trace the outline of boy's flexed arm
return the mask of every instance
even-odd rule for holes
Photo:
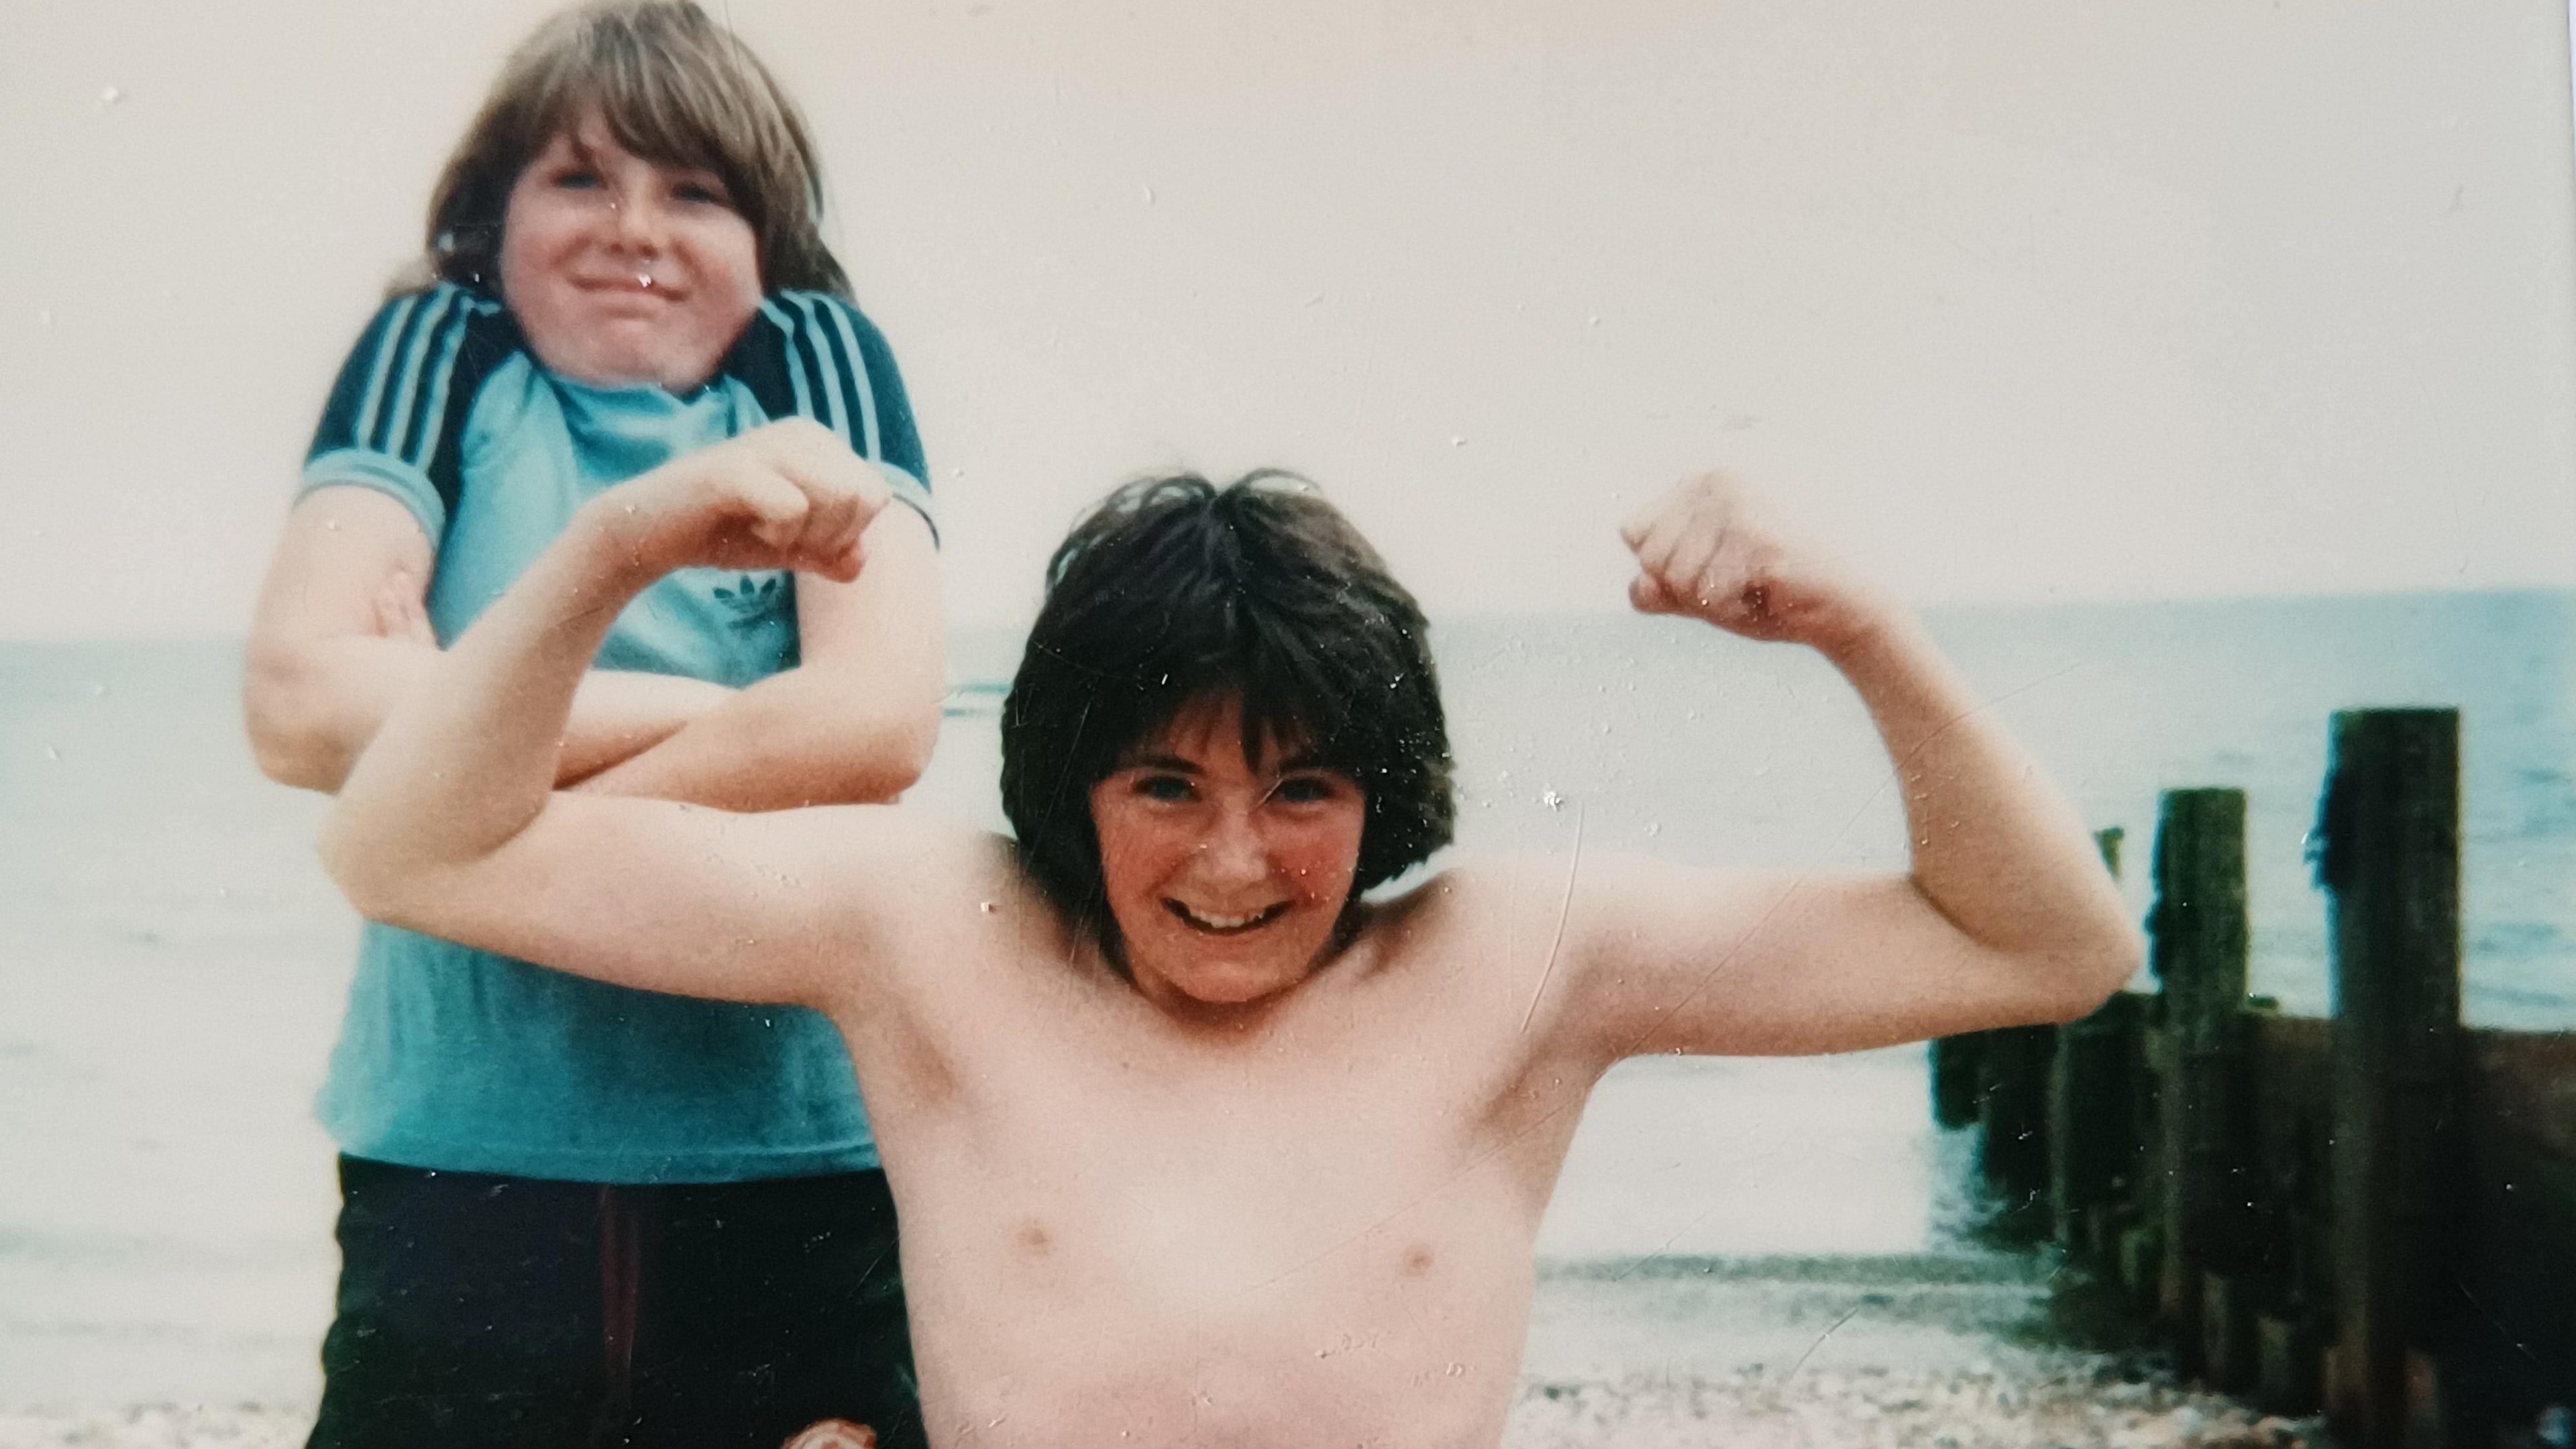
[[[1611,1057],[1642,1052],[1799,1053],[1849,1050],[2004,1024],[2069,1018],[2088,1011],[2134,972],[2141,947],[2081,820],[1951,667],[1912,614],[1774,532],[1739,488],[1713,475],[1689,482],[1622,532],[1640,562],[1630,599],[1641,612],[1688,615],[1749,638],[1805,644],[1827,655],[1863,698],[1890,753],[1905,806],[1912,869],[1898,877],[1731,876],[1650,866],[1614,866],[1574,891],[1582,928],[1569,933],[1568,1023]]]
[[[811,1000],[816,956],[848,900],[838,852],[898,826],[858,808],[750,818],[659,801],[555,793],[558,746],[577,685],[616,613],[655,577],[682,565],[802,569],[846,580],[860,573],[862,533],[888,500],[882,480],[842,450],[807,446],[804,434],[766,431],[688,457],[602,495],[584,508],[554,547],[441,659],[437,675],[403,698],[352,771],[323,830],[324,861],[353,902],[370,917],[628,985],[742,999]]]

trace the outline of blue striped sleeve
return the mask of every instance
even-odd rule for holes
[[[473,342],[500,315],[499,305],[463,289],[442,284],[391,298],[372,319],[340,371],[307,454],[300,494],[325,486],[352,485],[377,489],[407,506],[433,542],[439,540],[458,493],[459,438],[475,382],[491,349]]]
[[[777,375],[750,380],[773,416],[802,415],[840,434],[855,452],[880,464],[893,477],[897,495],[936,527],[922,445],[891,348],[879,330],[850,302],[828,293],[788,291],[767,298],[753,326],[773,345],[759,350],[762,362],[775,362]]]

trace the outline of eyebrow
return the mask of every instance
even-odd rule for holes
[[[1179,757],[1165,754],[1134,756],[1122,763],[1121,769],[1149,769],[1196,775],[1201,772],[1195,764]]]
[[[1122,763],[1120,769],[1148,769],[1195,775],[1202,773],[1198,766],[1188,760],[1168,754],[1152,754],[1132,757]],[[1279,775],[1321,770],[1337,773],[1348,773],[1343,767],[1328,763],[1314,752],[1305,752],[1278,763],[1270,772]]]

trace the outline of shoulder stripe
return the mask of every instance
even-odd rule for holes
[[[762,303],[761,313],[778,329],[783,362],[782,369],[787,375],[792,388],[796,414],[808,417],[815,415],[802,360],[795,345],[796,329],[785,309],[773,298]]]
[[[874,395],[866,358],[852,328],[848,309],[829,300],[819,302],[830,319],[841,346],[844,374],[851,389],[857,448],[862,457],[881,460],[882,454]]]
[[[357,419],[351,433],[350,442],[364,447],[374,428],[388,372],[396,345],[419,301],[417,293],[400,298],[393,306],[393,312],[376,341],[375,353]]]
[[[457,312],[443,332],[440,351],[432,369],[432,384],[421,406],[417,427],[419,438],[414,457],[425,472],[436,455],[446,426],[449,396],[458,357],[470,326],[488,309],[469,296],[460,296]]]
[[[384,342],[386,381],[375,403],[376,418],[373,430],[361,436],[365,446],[393,457],[390,441],[395,430],[403,423],[413,397],[408,375],[415,370],[412,364],[416,343],[438,307],[438,293],[434,290],[416,294],[397,328],[390,330]]]
[[[448,346],[436,367],[432,405],[422,414],[426,420],[417,448],[418,466],[428,476],[453,518],[464,490],[462,443],[479,391],[499,367],[520,353],[523,343],[502,304],[458,288],[459,303]]]
[[[387,455],[418,463],[405,450],[424,387],[423,371],[426,355],[453,307],[455,296],[453,289],[442,287],[431,293],[405,343],[399,384],[388,400],[385,438],[378,448]]]
[[[829,339],[816,317],[811,296],[795,296],[794,301],[802,323],[795,334],[801,354],[811,368],[815,394],[822,400],[823,414],[819,419],[849,442],[852,436],[843,369],[832,353]]]

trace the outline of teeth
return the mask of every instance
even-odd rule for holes
[[[1240,930],[1267,919],[1277,911],[1275,906],[1240,915],[1219,915],[1203,913],[1188,906],[1174,902],[1182,914],[1192,923],[1209,929],[1223,931]]]

